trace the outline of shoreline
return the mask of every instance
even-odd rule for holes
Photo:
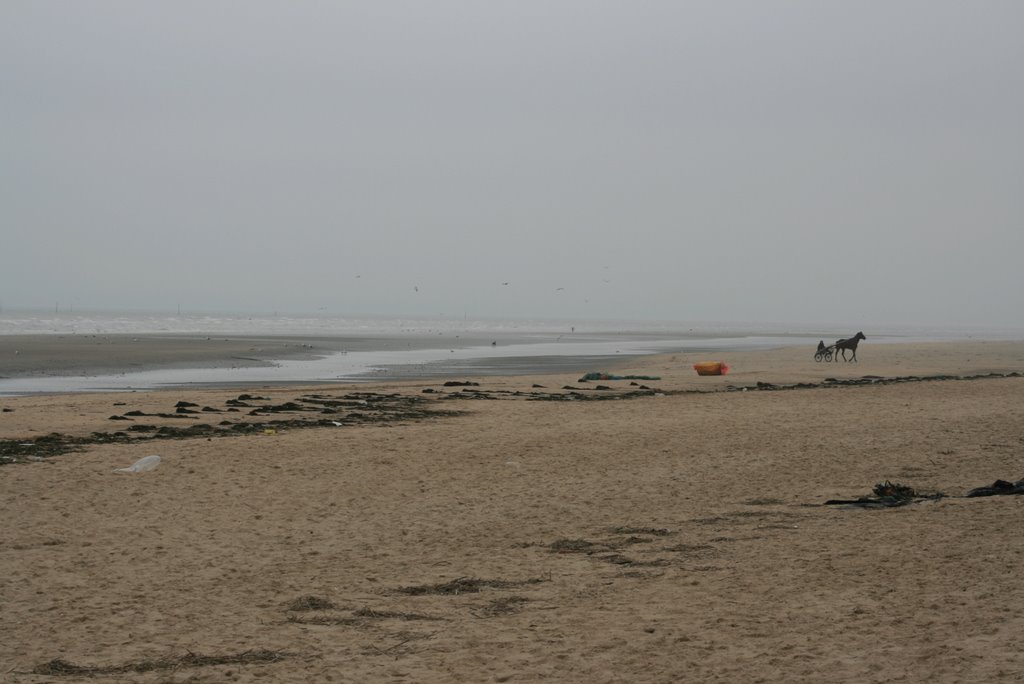
[[[681,337],[675,333],[582,333],[558,335],[543,333],[506,334],[482,337],[462,335],[244,336],[222,337],[171,334],[107,335],[0,335],[0,395],[121,390],[143,390],[194,385],[217,387],[269,384],[368,382],[476,375],[523,375],[594,370],[594,366],[612,366],[627,358],[690,350],[712,352],[775,347],[792,344],[803,338],[792,336]]]
[[[696,334],[684,337],[679,333],[581,333],[569,334],[506,332],[500,334],[308,335],[245,335],[223,336],[165,333],[93,335],[37,334],[0,335],[0,396],[86,392],[151,390],[182,387],[231,387],[384,382],[465,376],[536,375],[595,371],[632,363],[635,358],[669,354],[718,356],[789,347],[807,349],[810,355],[815,341],[800,335],[737,335],[724,337]],[[876,338],[863,344],[862,349],[921,344],[913,339]],[[955,342],[937,341],[923,344],[1009,344],[1013,342],[976,340]]]
[[[345,389],[363,391],[416,391],[440,387],[446,380],[473,381],[522,392],[534,385],[567,391],[574,389],[589,390],[607,386],[616,391],[630,390],[630,383],[619,381],[582,381],[582,375],[593,371],[624,375],[649,375],[660,380],[646,384],[659,392],[671,394],[720,391],[765,385],[781,388],[793,386],[836,387],[853,384],[888,384],[901,378],[976,378],[1024,373],[1024,342],[987,341],[973,342],[878,343],[859,347],[859,362],[814,362],[812,348],[802,345],[740,350],[687,351],[628,355],[511,358],[488,358],[484,364],[472,361],[397,366],[379,374],[357,379],[295,380],[273,380],[242,378],[235,381],[200,381],[148,386],[95,387],[95,377],[81,377],[82,389],[62,389],[70,380],[66,377],[56,377],[53,391],[4,392],[5,382],[0,379],[0,407],[13,407],[23,402],[43,404],[63,398],[73,402],[91,401],[90,397],[152,397],[155,405],[169,395],[218,397],[241,392],[272,393]],[[698,376],[692,364],[710,360],[724,361],[730,369],[722,376]],[[124,374],[123,378],[148,378],[147,372]],[[6,425],[19,424],[4,412]],[[152,377],[166,377],[166,371],[154,371]]]

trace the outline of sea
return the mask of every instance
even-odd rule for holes
[[[276,359],[272,365],[185,369],[162,369],[104,375],[62,375],[39,377],[0,377],[0,395],[155,389],[164,387],[249,385],[306,382],[358,382],[427,377],[601,370],[600,365],[624,356],[665,353],[721,353],[799,345],[816,346],[819,339],[830,342],[857,332],[823,325],[695,321],[691,322],[655,321],[444,318],[352,317],[324,314],[251,314],[2,310],[0,314],[0,335],[181,335],[231,337],[301,337],[352,340],[352,348],[302,360]],[[871,341],[900,342],[1024,339],[1024,330],[990,328],[878,327],[865,331]]]

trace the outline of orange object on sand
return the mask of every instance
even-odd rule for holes
[[[715,361],[713,362],[700,362],[693,365],[694,370],[696,370],[698,374],[703,376],[712,375],[723,375],[727,373],[729,369],[725,363],[720,361]]]

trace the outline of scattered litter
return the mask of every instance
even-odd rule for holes
[[[112,472],[119,473],[134,473],[145,472],[153,470],[159,465],[161,458],[159,455],[149,455],[138,460],[130,467],[116,469]]]

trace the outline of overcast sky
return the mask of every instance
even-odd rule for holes
[[[0,4],[0,305],[187,310],[489,317],[834,323],[854,331],[875,324],[940,324],[1024,327],[1024,1],[627,1],[571,0],[351,2],[7,0]]]

